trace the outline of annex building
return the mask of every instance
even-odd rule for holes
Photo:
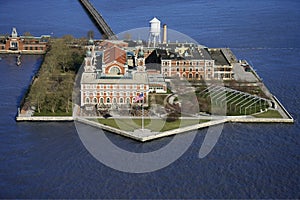
[[[13,28],[11,34],[9,35],[4,35],[0,36],[0,53],[14,53],[35,54],[42,54],[46,52],[48,43],[51,36],[47,35],[43,35],[39,37],[35,37],[30,35],[23,36],[19,36],[17,32],[16,28]]]

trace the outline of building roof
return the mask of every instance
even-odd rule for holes
[[[112,63],[112,62],[116,61],[122,64],[125,64],[127,60],[126,61],[127,56],[126,55],[126,51],[116,46],[114,46],[104,51],[104,57],[103,62],[106,64]]]
[[[222,51],[219,47],[218,49],[209,49],[209,53],[213,60],[215,60],[215,65],[230,65],[230,64],[227,60]]]
[[[165,83],[165,80],[162,74],[148,74],[149,85],[150,84],[156,84],[154,83],[158,84]]]

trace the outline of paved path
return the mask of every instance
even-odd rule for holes
[[[254,75],[254,74],[250,72],[246,72],[243,67],[240,63],[235,63],[234,65],[233,63],[233,68],[234,76],[236,81],[245,82],[258,82],[258,80]]]

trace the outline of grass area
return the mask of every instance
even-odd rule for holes
[[[266,112],[254,115],[252,116],[259,118],[283,118],[280,113],[276,110],[270,110],[266,111]]]
[[[164,120],[156,119],[145,119],[144,122],[144,127],[145,129],[149,129],[156,132],[162,132],[179,128],[180,127],[184,127],[201,123],[208,122],[209,120],[188,119],[183,119],[181,120],[179,119],[173,122],[165,122]],[[133,131],[136,129],[140,129],[142,125],[142,119],[98,119],[98,122],[105,125],[109,126],[126,131]]]

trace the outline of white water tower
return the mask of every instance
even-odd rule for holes
[[[156,47],[160,41],[161,24],[161,22],[155,17],[149,22],[150,24],[150,30],[148,43],[148,47],[153,46],[151,47]]]

